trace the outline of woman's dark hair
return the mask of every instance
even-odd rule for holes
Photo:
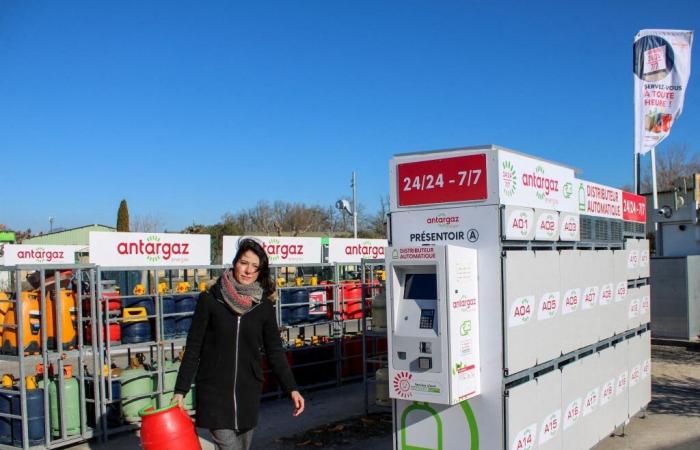
[[[270,274],[269,262],[267,254],[260,243],[253,239],[249,238],[241,238],[238,243],[238,249],[232,264],[235,265],[244,253],[250,251],[257,255],[259,259],[258,276],[257,280],[260,284],[263,290],[263,298],[270,298],[275,292],[276,288]]]

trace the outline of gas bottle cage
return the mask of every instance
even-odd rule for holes
[[[141,424],[138,418],[130,424],[124,421],[123,403],[148,402],[158,409],[166,406],[172,397],[179,361],[177,357],[185,343],[198,295],[209,287],[226,266],[168,267],[107,267],[85,264],[0,266],[0,374],[10,375],[8,384],[0,386],[0,449],[45,449],[62,447],[95,438],[106,442],[110,435],[133,429]],[[340,385],[345,379],[365,378],[364,360],[382,350],[374,340],[371,349],[344,337],[371,328],[365,307],[380,284],[375,274],[361,274],[361,281],[340,282],[346,277],[356,275],[356,264],[318,264],[298,267],[292,277],[289,268],[271,266],[278,288],[278,299],[286,289],[305,289],[309,294],[306,305],[274,303],[282,338],[290,342],[297,341],[303,347],[290,350],[288,356],[292,369],[300,377],[312,380],[303,387]],[[119,376],[125,371],[116,367],[135,356],[147,370],[146,381],[135,388]],[[307,320],[293,325],[284,323],[285,309],[308,307]],[[196,393],[193,388],[185,399],[188,412],[193,415],[196,406]],[[280,396],[279,388],[271,378],[263,384],[268,388],[267,396]],[[323,360],[315,361],[306,354],[317,348]],[[132,326],[136,340],[130,343],[123,335]],[[293,353],[300,351],[306,355],[295,366]],[[304,377],[311,372],[325,376]],[[266,380],[270,377],[268,367],[264,372]],[[363,310],[349,318],[356,308]],[[383,267],[383,261],[377,260],[373,263]]]

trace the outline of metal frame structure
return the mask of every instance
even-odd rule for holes
[[[186,337],[165,337],[165,320],[194,314],[190,312],[164,314],[163,298],[171,293],[158,293],[158,286],[164,279],[172,291],[174,278],[180,278],[180,272],[184,271],[184,280],[189,281],[189,271],[194,270],[194,288],[185,294],[198,294],[198,285],[201,278],[199,271],[204,269],[210,274],[227,269],[230,265],[159,267],[106,267],[94,265],[48,265],[1,266],[0,271],[11,272],[14,295],[13,299],[8,301],[15,307],[18,349],[17,355],[0,354],[0,364],[10,364],[18,374],[17,390],[0,389],[0,394],[20,396],[22,411],[27,411],[27,365],[35,362],[42,364],[45,369],[44,386],[44,444],[30,446],[28,439],[28,414],[21,415],[0,413],[0,418],[22,421],[23,449],[50,449],[78,443],[96,437],[105,442],[110,435],[139,428],[139,423],[124,424],[117,427],[110,427],[107,418],[109,406],[125,400],[151,397],[161,404],[170,391],[165,388],[166,374],[176,371],[165,366],[168,350],[174,360],[175,351],[185,345]],[[343,320],[344,300],[341,295],[341,274],[361,264],[306,264],[301,267],[332,271],[332,285],[282,287],[277,289],[278,298],[283,290],[294,288],[316,289],[323,287],[333,289],[333,300],[326,300],[326,307],[333,307],[333,318],[322,321],[292,325],[282,325],[282,308],[300,305],[276,303],[276,313],[281,332],[286,333],[288,340],[294,332],[305,334],[305,329],[312,328],[315,335],[320,327],[328,327],[327,333],[333,348],[332,359],[317,360],[292,365],[292,370],[325,364],[336,364],[335,379],[323,380],[317,383],[302,385],[303,389],[337,386],[349,379],[343,377],[343,369],[349,358],[363,358],[363,378],[367,375],[364,360],[367,354],[366,342],[362,337],[362,355],[347,357],[343,339],[351,323],[362,334],[367,329],[365,303],[366,298],[364,278],[360,279],[362,290],[362,319]],[[111,341],[110,325],[123,323],[123,318],[109,313],[109,299],[104,296],[107,283],[102,279],[105,272],[117,272],[138,271],[146,274],[144,296],[153,297],[155,309],[144,318],[154,323],[153,337],[150,341],[114,345]],[[147,353],[154,365],[151,376],[157,380],[153,391],[140,395],[115,399],[111,388],[114,378],[110,369],[104,372],[103,367],[111,367],[114,360],[135,353]],[[64,408],[59,407],[60,436],[54,439],[51,428],[51,407],[49,385],[56,382],[58,406],[63,405],[66,394],[66,385],[63,373],[66,359],[74,361],[75,377],[79,383],[80,419],[80,435],[67,436]],[[40,302],[40,355],[24,355],[24,329],[26,316],[21,299],[23,274],[28,271],[38,271],[41,291]],[[70,270],[75,287],[77,348],[66,350],[62,348],[63,333],[60,271]],[[53,274],[56,281],[53,306],[55,322],[54,331],[56,348],[49,349],[46,279]],[[87,426],[87,402],[94,404],[94,427]],[[271,265],[276,279],[287,265]],[[93,385],[92,399],[88,399],[86,385],[89,381]],[[57,374],[53,377],[48,376],[48,368],[53,363]],[[281,396],[278,391],[266,393],[263,397]],[[0,450],[20,448],[13,446],[0,444]],[[120,300],[132,297],[129,293],[120,293]],[[84,334],[90,324],[90,344]],[[89,314],[83,308],[88,302],[90,306]],[[93,367],[89,374],[87,366]]]

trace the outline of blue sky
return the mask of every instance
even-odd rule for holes
[[[3,0],[0,4],[0,152],[3,168],[0,222],[16,229],[49,230],[48,216],[54,216],[54,227],[74,227],[89,223],[115,224],[119,200],[127,198],[131,215],[154,215],[171,231],[179,230],[194,222],[212,225],[225,213],[252,206],[260,200],[280,200],[328,205],[349,194],[351,171],[357,171],[359,201],[371,212],[388,191],[388,160],[396,153],[493,143],[577,167],[585,179],[614,186],[632,183],[633,112],[632,45],[635,34],[642,28],[693,29],[700,21],[700,1],[609,1],[298,1],[242,2],[216,1],[65,1]],[[698,62],[694,58],[684,113],[663,145],[687,143],[694,152],[700,149]]]

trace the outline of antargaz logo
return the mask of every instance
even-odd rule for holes
[[[510,197],[515,193],[517,185],[517,173],[513,165],[510,161],[506,160],[502,162],[502,166],[501,177],[503,185],[503,192],[506,196]]]
[[[411,384],[412,374],[408,372],[402,371],[395,375],[393,382],[394,391],[403,398],[411,398]]]
[[[541,200],[549,196],[551,192],[559,192],[559,180],[549,178],[545,176],[545,170],[543,166],[537,166],[534,173],[530,174],[524,174],[522,181],[523,181],[523,186],[531,187],[536,189],[536,197]]]
[[[155,234],[147,237],[145,241],[140,239],[136,242],[126,242],[122,241],[117,244],[117,252],[121,255],[145,255],[148,262],[158,262],[162,260],[167,261],[173,256],[185,255],[189,255],[189,243],[171,243],[167,242],[163,243],[160,242],[161,238]]]

